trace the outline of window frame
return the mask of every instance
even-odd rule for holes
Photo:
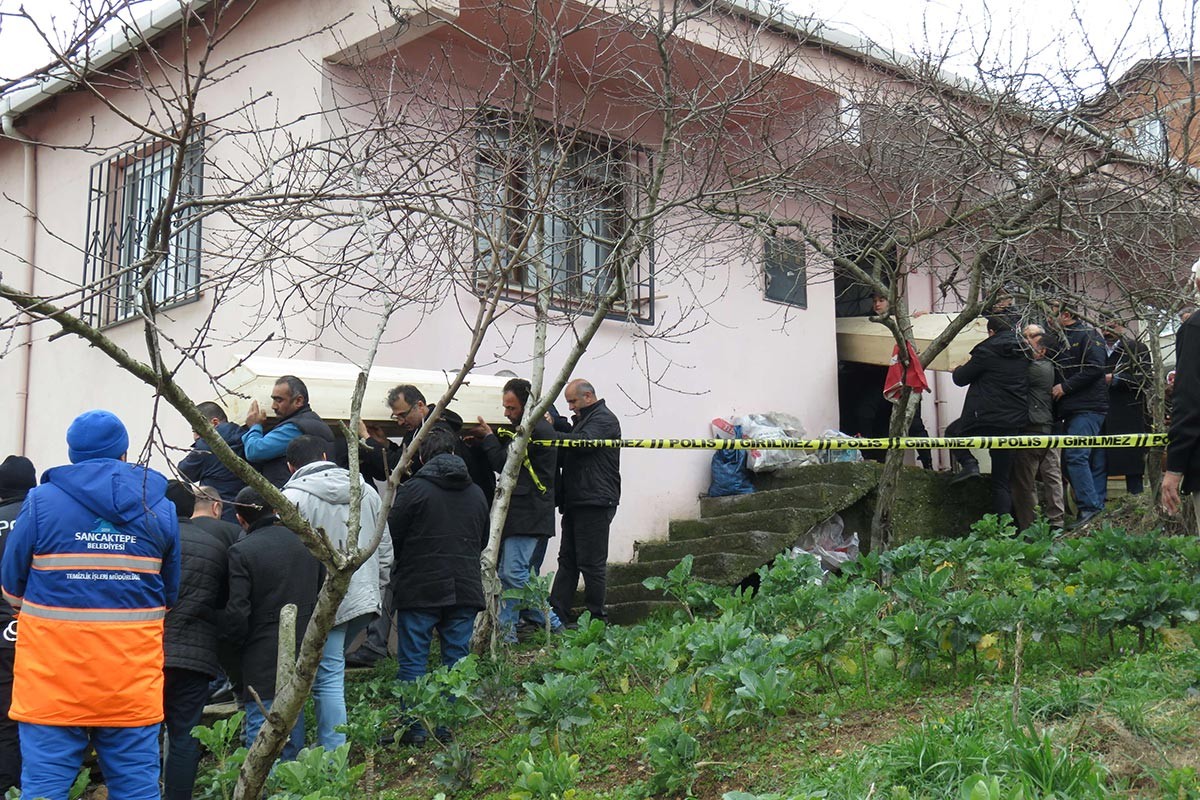
[[[83,282],[84,291],[83,316],[99,328],[112,327],[141,317],[142,296],[130,267],[143,257],[146,244],[145,237],[167,189],[177,149],[163,142],[143,142],[94,164],[90,172],[87,205],[87,224]],[[166,310],[199,300],[202,277],[202,218],[198,207],[179,210],[168,253],[156,269],[151,283],[157,310]],[[177,202],[204,196],[205,129],[201,123],[184,146],[184,173],[178,191]]]
[[[551,309],[573,313],[596,308],[596,299],[611,285],[616,273],[610,262],[614,251],[610,247],[601,259],[594,254],[589,265],[583,253],[586,247],[603,248],[602,239],[619,240],[630,209],[636,213],[640,198],[628,188],[627,174],[634,159],[650,157],[639,148],[619,145],[604,135],[537,122],[533,142],[512,129],[510,117],[494,109],[482,109],[474,136],[476,197],[474,251],[476,290],[484,289],[491,282],[491,259],[504,257],[493,255],[492,242],[505,242],[521,253],[542,255],[556,251],[565,253],[566,268],[550,255]],[[626,297],[615,302],[607,317],[654,323],[654,241],[652,237],[626,287]],[[516,265],[506,281],[504,296],[520,304],[536,304],[538,290],[534,263]],[[584,213],[573,218],[568,211],[558,216],[547,212],[555,207],[555,194],[585,196]],[[575,222],[582,218],[585,225],[606,217],[607,230],[590,238]],[[555,177],[544,174],[543,157],[555,168],[567,163],[567,174]],[[540,216],[541,226],[530,230],[530,217]],[[479,231],[492,230],[490,238]],[[570,201],[557,207],[568,208]]]
[[[831,215],[831,230],[834,250],[840,255],[847,256],[854,255],[854,259],[859,266],[879,279],[886,285],[890,286],[894,277],[899,277],[902,263],[902,255],[898,246],[893,246],[890,253],[878,253],[883,259],[872,259],[865,245],[878,240],[885,232],[883,226],[850,214],[835,212]],[[852,276],[834,265],[835,317],[845,317],[871,315],[871,288],[857,281]],[[855,305],[855,313],[841,313],[852,301]],[[851,293],[858,296],[848,298],[844,296]],[[841,245],[853,245],[848,248]]]
[[[807,310],[808,306],[807,281],[807,251],[804,241],[774,234],[762,236],[763,297],[765,301]],[[796,271],[802,280],[791,283],[791,288],[782,296],[773,296],[771,290],[774,280],[772,276],[772,267],[784,273],[783,277],[787,280],[788,265],[798,263]],[[772,262],[772,257],[777,253],[782,253],[783,257]],[[797,299],[791,297],[798,288],[801,296]]]

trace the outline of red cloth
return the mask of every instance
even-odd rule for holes
[[[885,398],[893,403],[899,400],[902,388],[906,385],[916,392],[924,392],[929,391],[929,386],[925,377],[923,368],[914,347],[911,342],[906,342],[909,361],[907,368],[899,359],[899,349],[898,344],[894,349],[885,379],[883,393]]]

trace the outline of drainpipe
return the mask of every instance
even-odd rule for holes
[[[29,293],[33,291],[34,266],[36,259],[36,237],[38,221],[37,192],[36,143],[18,133],[15,127],[13,115],[5,113],[0,119],[0,128],[5,136],[22,144],[24,157],[23,200],[25,211],[23,262],[13,282],[14,288]],[[19,327],[15,356],[17,360],[17,389],[16,393],[18,416],[16,428],[17,437],[15,453],[26,456],[31,372],[32,321]]]

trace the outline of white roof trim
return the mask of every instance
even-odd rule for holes
[[[76,66],[78,70],[87,73],[102,70],[167,31],[179,26],[187,15],[197,13],[211,4],[214,0],[178,0],[155,6],[139,16],[131,23],[122,23],[119,30],[87,48],[88,58]],[[25,113],[58,94],[76,88],[77,82],[68,69],[61,65],[49,67],[47,74],[32,84],[15,89],[0,97],[0,116],[14,116]]]

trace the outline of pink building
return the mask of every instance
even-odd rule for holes
[[[462,362],[479,296],[468,273],[499,242],[537,233],[562,315],[551,329],[547,370],[561,366],[571,339],[567,318],[613,278],[606,268],[609,217],[632,216],[641,195],[611,185],[612,174],[652,175],[666,104],[654,36],[659,12],[681,14],[662,51],[673,75],[696,93],[677,102],[680,110],[713,109],[677,131],[709,146],[741,137],[742,152],[762,156],[778,143],[765,119],[778,112],[805,121],[828,169],[842,149],[860,146],[864,116],[851,88],[896,73],[896,58],[835,32],[740,6],[679,9],[650,4],[442,2],[394,14],[374,0],[263,0],[234,26],[237,4],[217,24],[215,4],[194,0],[184,15],[173,5],[140,23],[141,37],[121,31],[92,54],[89,88],[65,75],[0,98],[5,134],[0,140],[0,269],[5,283],[67,305],[139,359],[148,357],[134,273],[175,166],[182,200],[165,258],[151,279],[162,335],[171,343],[165,359],[195,402],[218,396],[213,379],[246,354],[331,362],[361,362],[385,296],[405,297],[380,345],[376,365],[426,370],[455,370]],[[683,210],[658,217],[617,312],[603,323],[574,374],[589,379],[621,420],[627,436],[706,437],[712,417],[766,411],[790,412],[814,435],[839,426],[835,291],[843,292],[841,313],[855,313],[852,282],[834,278],[829,256],[782,232],[695,224]],[[42,469],[65,461],[64,426],[79,411],[100,406],[116,412],[132,431],[132,455],[167,471],[191,443],[190,429],[177,414],[86,342],[42,322],[8,334],[0,370],[14,393],[0,395],[0,452],[24,452]],[[613,528],[611,560],[631,559],[634,541],[663,537],[671,518],[694,516],[709,477],[708,453],[634,450],[623,455],[624,499]],[[475,371],[530,376],[534,346],[532,266],[506,271],[505,310],[485,338]],[[176,131],[181,119],[139,85],[181,86],[180,63],[196,69],[202,44],[214,38],[211,85],[197,95],[201,124],[187,132],[187,147],[171,148],[138,128]],[[322,230],[308,206],[267,197],[319,194],[323,180],[414,188],[410,170],[428,163],[424,195],[364,199],[368,214],[347,195],[319,211],[335,221]],[[495,210],[532,185],[585,200],[584,223],[520,222]],[[822,205],[797,196],[758,211],[804,220],[817,233],[872,221],[870,209],[834,197]],[[545,120],[536,137],[562,163],[584,158],[591,172],[570,186],[540,172],[540,150],[515,138],[509,114],[520,103]],[[959,392],[931,372],[934,394],[922,404],[926,425],[935,436],[957,415]],[[918,272],[907,279],[911,309],[937,305],[937,281]],[[367,246],[373,224],[389,231],[386,270],[372,272]],[[341,251],[356,254],[355,276],[374,275],[375,285],[326,272]],[[553,79],[523,94],[512,72],[541,64]],[[754,179],[753,161],[724,157],[725,181]],[[391,119],[403,119],[403,143],[363,134]],[[372,146],[405,158],[346,160]],[[229,209],[192,200],[258,197]],[[386,419],[383,397],[369,396],[366,415]],[[444,220],[428,213],[444,188]],[[549,27],[570,34],[542,40]],[[719,135],[705,128],[719,115]],[[757,79],[771,88],[750,94]]]

